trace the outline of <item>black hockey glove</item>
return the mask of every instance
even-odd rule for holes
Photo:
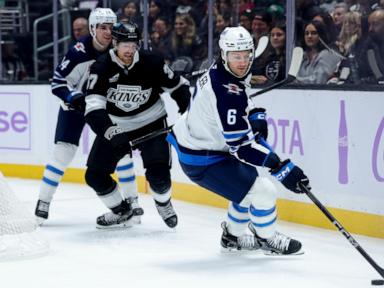
[[[66,104],[70,109],[76,110],[84,113],[86,104],[85,101],[85,97],[83,93],[78,91],[73,91],[67,96],[66,101],[67,99]]]
[[[179,108],[179,113],[182,114],[186,111],[189,105],[190,100],[191,96],[188,85],[182,85],[174,91],[172,92],[171,96],[176,102]]]
[[[295,165],[288,159],[280,163],[278,167],[270,170],[271,174],[277,178],[286,188],[296,193],[305,193],[305,191],[301,188],[299,184],[303,185],[310,190],[311,188],[309,184],[309,180],[302,170],[302,169]]]
[[[257,133],[266,140],[267,140],[268,134],[268,127],[266,117],[266,110],[263,108],[255,108],[250,111],[248,119],[249,119],[252,129],[253,133],[255,134]]]
[[[112,147],[115,157],[120,160],[122,158],[127,154],[131,154],[131,146],[129,142],[130,140],[127,133],[123,132],[122,128],[117,126],[118,125],[113,125],[108,128],[105,133],[104,136],[110,143]]]

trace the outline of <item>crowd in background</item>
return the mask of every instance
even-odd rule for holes
[[[304,48],[304,58],[297,79],[297,83],[310,84],[328,84],[332,85],[349,84],[384,84],[384,0],[362,0],[346,1],[326,0],[321,1],[311,0],[296,0],[296,45]],[[148,10],[148,22],[149,48],[155,53],[162,55],[176,72],[188,75],[195,71],[203,70],[209,67],[208,56],[208,16],[207,1],[187,0],[172,1],[168,0],[150,0]],[[266,35],[270,40],[265,52],[253,62],[252,71],[252,85],[263,85],[284,79],[286,72],[286,57],[285,53],[286,35],[285,1],[273,0],[241,0],[237,1],[225,0],[215,0],[213,14],[214,18],[213,53],[214,58],[219,57],[218,37],[225,27],[241,25],[249,31],[257,44],[261,36]],[[134,21],[143,30],[143,4],[138,0],[114,0],[113,7],[120,21]],[[61,0],[61,6],[72,9],[102,6],[102,1]],[[80,17],[73,20],[73,36],[75,40],[87,33],[87,19]],[[15,61],[15,54],[4,53],[3,58],[3,66],[8,67],[10,61]],[[14,80],[21,80],[26,76],[25,72],[16,74]]]

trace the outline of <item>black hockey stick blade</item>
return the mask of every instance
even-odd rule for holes
[[[353,237],[342,225],[329,211],[314,195],[307,187],[299,183],[300,187],[311,200],[321,211],[330,221],[338,230],[362,256],[366,259],[369,264],[384,278],[384,269],[377,264],[361,246]],[[381,281],[378,280],[372,280],[377,283]]]
[[[292,55],[292,59],[287,78],[279,82],[273,84],[250,95],[248,96],[251,98],[255,97],[270,91],[277,88],[284,86],[294,81],[296,78],[302,62],[303,56],[303,49],[300,47],[294,47]]]
[[[172,126],[168,127],[167,127],[160,129],[148,134],[130,141],[130,145],[133,147],[138,145],[149,140],[157,137],[161,135],[169,133],[172,129]]]

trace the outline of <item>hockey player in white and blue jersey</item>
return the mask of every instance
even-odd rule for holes
[[[55,192],[66,169],[74,157],[79,144],[80,137],[85,124],[84,112],[85,108],[85,98],[84,94],[85,88],[88,78],[88,71],[90,66],[99,56],[110,48],[112,40],[111,31],[112,25],[118,20],[115,14],[110,8],[97,8],[91,12],[89,19],[89,25],[90,35],[83,38],[71,47],[55,71],[52,83],[52,93],[61,100],[61,106],[59,111],[57,125],[55,135],[55,145],[52,158],[46,166],[40,188],[39,199],[36,206],[35,213],[38,223],[41,224],[48,218],[49,212],[49,207]],[[126,155],[119,163],[116,170],[119,179],[122,195],[124,199],[129,202],[134,210],[136,223],[140,221],[140,217],[143,213],[143,209],[138,205],[137,196],[137,190],[132,159],[130,155]]]
[[[219,44],[221,51],[221,58],[198,80],[196,89],[188,109],[176,123],[167,138],[177,151],[181,167],[187,176],[199,185],[230,200],[226,223],[222,223],[223,232],[221,242],[223,248],[229,250],[254,250],[261,249],[267,254],[285,255],[290,254],[302,254],[301,243],[276,231],[276,193],[273,183],[266,178],[258,177],[257,166],[269,168],[272,175],[276,176],[286,188],[296,193],[303,193],[299,185],[304,185],[309,188],[309,181],[301,169],[288,160],[283,161],[272,151],[264,140],[267,136],[267,124],[265,118],[265,110],[261,108],[252,108],[246,91],[251,77],[249,72],[254,56],[254,45],[251,35],[242,27],[228,27],[221,34]],[[247,233],[247,226],[251,230],[251,234]]]

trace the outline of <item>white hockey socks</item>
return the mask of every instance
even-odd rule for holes
[[[233,202],[229,202],[227,217],[228,218],[227,225],[228,223],[227,228],[229,233],[237,237],[244,235],[250,220],[249,215],[249,210],[248,206],[244,205],[244,203],[237,204]]]
[[[249,213],[251,223],[260,238],[269,238],[273,236],[276,230],[276,223],[277,217],[276,204],[277,192],[275,186],[268,178],[262,177],[257,177],[255,182],[247,196],[251,203]]]
[[[138,191],[136,183],[135,173],[134,169],[134,165],[132,157],[128,154],[127,154],[120,160],[116,168],[116,172],[118,177],[119,184],[121,193],[124,199],[135,198],[139,197],[138,196]]]
[[[62,142],[58,142],[54,147],[53,156],[50,162],[46,166],[40,187],[39,199],[45,202],[51,202],[53,196],[56,191],[58,186],[67,167],[74,157],[78,146],[71,144]]]

